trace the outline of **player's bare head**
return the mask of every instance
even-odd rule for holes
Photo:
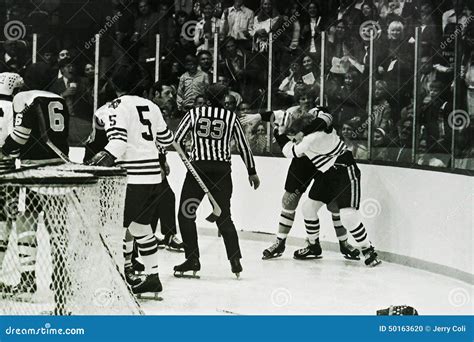
[[[166,100],[170,100],[175,98],[176,96],[176,91],[175,87],[171,83],[164,81],[159,81],[155,83],[154,83],[153,87],[152,87],[155,98],[156,97],[162,98]]]
[[[39,63],[35,63],[28,66],[25,72],[24,77],[25,88],[29,90],[47,90],[53,83],[56,79],[57,75],[51,67],[45,63],[41,62]]]
[[[303,115],[305,116],[300,117],[292,122],[290,127],[288,127],[286,133],[289,135],[294,135],[302,131],[311,123],[314,118],[313,117],[308,115]]]
[[[129,69],[125,68],[118,68],[112,75],[111,82],[114,89],[117,93],[128,93],[132,91],[133,83],[132,85],[133,81]]]
[[[16,92],[24,86],[24,82],[22,77],[18,74],[9,72],[4,72],[6,73],[0,73],[0,95],[11,96],[15,95]]]
[[[214,84],[212,84],[207,87],[205,92],[205,96],[208,100],[210,102],[211,106],[221,107],[225,107],[225,97],[228,93],[228,88],[225,86],[218,83]]]

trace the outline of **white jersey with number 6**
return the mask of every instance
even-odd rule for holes
[[[2,98],[0,101],[0,147],[4,144],[7,136],[12,133],[14,125],[13,124],[14,117],[13,114],[13,108],[12,99]]]
[[[98,109],[95,115],[105,130],[108,139],[108,143],[105,149],[117,158],[117,164],[127,169],[128,184],[157,184],[162,181],[157,148],[155,142],[164,147],[171,145],[174,138],[173,133],[168,128],[159,107],[150,100],[136,96],[125,95],[116,99],[109,104]]]

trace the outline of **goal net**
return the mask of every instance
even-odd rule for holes
[[[123,206],[126,185],[125,176],[117,170],[74,170],[64,165],[20,172],[0,176],[0,204],[3,209],[0,218],[0,314],[23,315],[53,314],[58,315],[78,315],[141,314],[141,309],[120,272],[120,251],[121,241],[117,239],[122,234]]]

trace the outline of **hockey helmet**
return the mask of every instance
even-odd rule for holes
[[[6,72],[2,73],[0,73],[0,95],[3,95],[12,96],[15,90],[22,87],[24,83],[22,77],[16,73]]]

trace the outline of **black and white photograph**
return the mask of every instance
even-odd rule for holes
[[[473,222],[474,128],[474,0],[0,0],[0,134],[0,321],[2,316],[422,316],[472,316],[474,312]],[[450,327],[444,334],[466,333],[460,328]]]

